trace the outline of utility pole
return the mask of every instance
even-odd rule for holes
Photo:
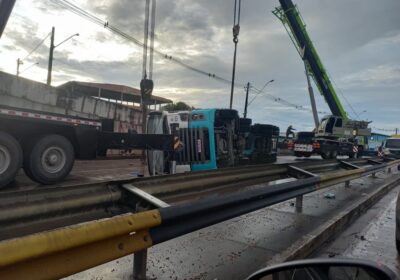
[[[246,90],[245,106],[244,109],[244,118],[248,117],[247,116],[248,99],[248,98],[250,86],[250,83],[248,82],[245,88]]]
[[[49,55],[48,67],[47,84],[48,85],[50,86],[51,84],[52,66],[53,62],[53,58],[54,46],[55,28],[53,25],[51,33],[51,39]]]
[[[316,130],[317,129],[319,124],[318,113],[316,108],[316,104],[313,90],[310,79],[310,75],[307,66],[306,62],[304,59],[305,72],[307,80],[309,94],[310,96],[311,105]]]
[[[20,72],[20,65],[23,64],[22,59],[21,61],[19,57],[17,60],[17,73],[16,71],[17,78],[19,76]]]

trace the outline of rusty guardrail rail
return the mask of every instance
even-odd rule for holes
[[[327,174],[318,175],[309,170],[318,169],[311,164],[305,169],[294,165],[286,165],[288,175],[297,179],[276,185],[262,184],[255,188],[227,194],[219,197],[215,197],[169,206],[157,200],[146,199],[161,208],[135,213],[130,213],[119,215],[109,218],[92,221],[6,240],[0,241],[0,279],[54,279],[64,277],[130,254],[135,253],[144,258],[146,254],[140,253],[147,248],[171,239],[220,222],[247,213],[293,198],[300,198],[305,194],[337,184],[372,174],[395,166],[400,164],[400,160],[394,160],[386,162],[382,160],[337,161],[338,165],[345,169]],[[145,259],[137,258],[142,264]]]

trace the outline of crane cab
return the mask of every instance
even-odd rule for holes
[[[323,117],[318,127],[316,135],[318,137],[343,137],[349,138],[353,137],[353,128],[349,127],[346,120],[339,116],[327,116]]]

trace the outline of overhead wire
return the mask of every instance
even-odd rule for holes
[[[83,17],[92,22],[100,26],[109,30],[113,33],[141,47],[144,47],[142,42],[134,37],[128,34],[117,27],[111,24],[107,21],[105,21],[79,7],[70,1],[66,0],[49,0],[54,3],[70,11],[79,16]],[[232,81],[221,76],[215,74],[195,67],[173,56],[158,50],[153,47],[152,49],[155,53],[161,57],[196,73],[201,74],[208,77],[216,80],[223,83],[231,85]],[[295,104],[286,100],[263,91],[261,92],[268,95],[273,101],[281,104],[287,106],[291,107],[298,110],[309,111],[313,111],[301,105]],[[233,87],[240,88],[246,87],[244,83],[235,82]],[[257,93],[260,90],[253,88],[249,90]],[[321,113],[327,113],[325,112],[318,112]]]
[[[20,60],[22,61],[26,59],[27,58],[39,48],[49,36],[50,36],[51,32],[49,32],[46,37],[43,38],[29,53],[22,59]]]
[[[338,90],[341,95],[345,101],[348,106],[349,106],[351,110],[354,114],[355,117],[359,120],[360,120],[359,114],[356,112],[354,108],[348,100],[341,89],[336,83],[335,81],[329,73],[327,73],[330,79]]]

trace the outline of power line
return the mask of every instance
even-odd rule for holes
[[[253,87],[251,87],[250,90],[255,92],[258,95],[262,93],[266,95],[268,97],[275,102],[279,103],[288,107],[291,107],[298,110],[303,111],[307,111],[312,112],[312,109],[304,106],[302,105],[298,105],[288,101],[279,97],[277,97],[271,94]],[[319,114],[323,114],[326,115],[330,113],[323,111],[322,111],[318,111]]]
[[[51,32],[49,33],[48,33],[46,37],[41,40],[23,59],[20,60],[22,61],[26,59],[27,58],[40,47],[49,36],[50,36]]]
[[[107,21],[102,20],[96,16],[89,13],[68,0],[50,0],[60,6],[71,11],[72,12],[77,15],[85,18],[93,23],[94,23],[109,30],[113,33],[141,47],[144,47],[144,44],[139,40],[121,30],[117,27],[111,24]],[[155,53],[161,57],[196,73],[201,74],[208,77],[216,80],[223,83],[231,85],[232,81],[223,77],[217,75],[213,73],[205,71],[201,69],[195,67],[177,58],[167,54],[152,47],[152,49]],[[305,111],[310,111],[312,110],[300,105],[295,104],[278,97],[274,96],[268,93],[266,94],[274,101],[286,106],[292,107],[292,108]],[[245,87],[245,83],[234,83],[234,87],[241,88]],[[250,90],[259,94],[260,90],[252,89]],[[320,113],[327,114],[326,112],[318,112]],[[151,49],[151,45],[149,48]],[[262,91],[261,92],[266,93]]]
[[[334,83],[335,87],[336,87],[343,98],[354,114],[356,118],[360,120],[360,118],[358,114],[350,103],[347,99],[343,93],[343,92],[338,86],[335,81],[329,73],[327,73],[329,76],[330,80]]]

